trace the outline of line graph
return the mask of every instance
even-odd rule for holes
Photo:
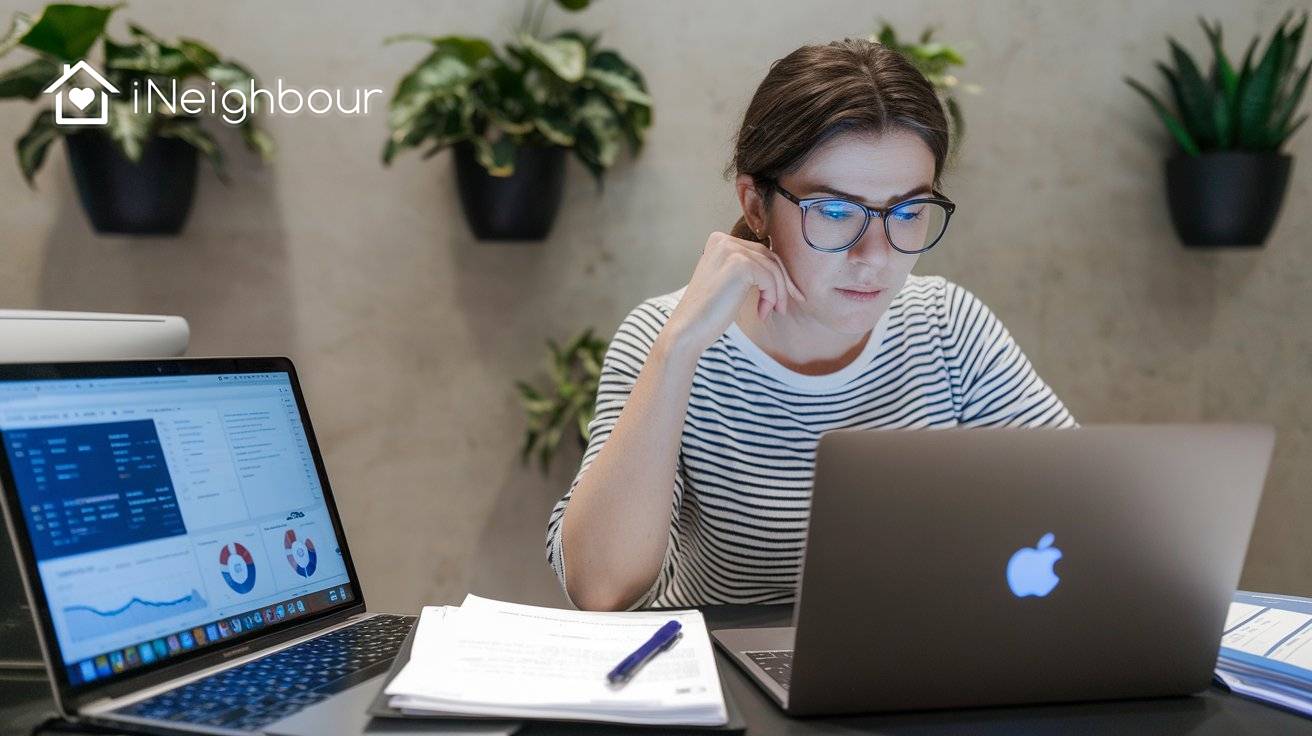
[[[81,604],[65,606],[62,611],[67,630],[74,641],[80,641],[110,634],[130,628],[153,623],[183,614],[205,609],[209,605],[201,594],[193,588],[188,594],[172,600],[148,600],[133,596],[129,601],[115,608],[103,609]]]

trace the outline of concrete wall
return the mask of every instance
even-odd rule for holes
[[[741,111],[770,63],[801,44],[866,33],[884,16],[908,33],[933,22],[968,54],[966,77],[986,90],[963,100],[970,137],[944,188],[960,204],[951,235],[916,270],[957,279],[990,304],[1081,422],[1260,420],[1278,425],[1278,446],[1242,586],[1312,595],[1312,289],[1311,131],[1298,135],[1289,150],[1298,160],[1282,215],[1267,248],[1248,252],[1188,252],[1176,242],[1167,220],[1162,173],[1165,133],[1120,77],[1128,73],[1156,84],[1151,62],[1165,57],[1168,31],[1200,54],[1206,45],[1195,14],[1222,18],[1233,55],[1254,33],[1270,31],[1285,3],[1067,2],[643,2],[603,0],[579,17],[552,11],[547,23],[596,30],[644,70],[658,105],[649,147],[639,160],[621,162],[599,196],[583,168],[571,160],[564,207],[548,242],[491,246],[473,241],[460,215],[448,152],[428,161],[409,155],[385,170],[377,157],[386,132],[383,112],[366,117],[278,117],[266,122],[281,148],[275,165],[259,169],[228,135],[234,183],[226,188],[204,171],[192,221],[178,239],[133,240],[95,237],[80,211],[61,147],[29,191],[8,154],[0,167],[0,302],[9,307],[178,313],[192,321],[194,355],[281,353],[297,360],[358,563],[375,606],[405,611],[427,601],[455,601],[467,591],[546,603],[562,602],[542,553],[544,519],[577,467],[578,453],[563,456],[546,479],[516,461],[524,421],[511,387],[514,378],[542,376],[543,340],[593,325],[608,335],[637,301],[683,285],[710,230],[727,228],[738,214],[730,186],[720,176]],[[401,32],[505,36],[520,16],[520,2],[397,1],[379,4],[309,0],[210,3],[134,0],[112,25],[121,36],[130,18],[163,35],[199,36],[268,78],[299,86],[391,87],[424,51],[420,45],[381,46],[382,37]],[[33,110],[17,103],[0,106],[0,140],[12,141],[24,130]]]

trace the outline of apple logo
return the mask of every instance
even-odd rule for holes
[[[1006,571],[1007,582],[1013,594],[1019,597],[1033,596],[1042,597],[1051,592],[1060,581],[1052,568],[1062,556],[1061,550],[1053,546],[1054,534],[1050,532],[1043,535],[1035,548],[1023,547],[1015,552],[1009,560]]]

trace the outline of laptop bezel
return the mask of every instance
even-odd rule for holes
[[[206,647],[157,662],[112,679],[75,688],[70,682],[58,645],[26,523],[22,523],[21,505],[7,452],[0,452],[0,501],[29,602],[56,704],[64,715],[73,716],[87,703],[120,696],[226,662],[225,661],[331,626],[366,610],[365,600],[293,361],[285,357],[215,357],[83,362],[20,364],[0,364],[0,382],[89,378],[113,378],[283,372],[288,375],[305,434],[353,593],[349,602]]]

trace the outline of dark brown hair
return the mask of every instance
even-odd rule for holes
[[[846,39],[822,45],[805,45],[773,63],[751,99],[734,142],[734,156],[725,172],[726,177],[744,173],[751,175],[764,196],[767,183],[801,167],[816,148],[837,135],[854,131],[877,134],[902,129],[918,135],[930,149],[935,159],[934,187],[938,187],[949,149],[948,122],[935,90],[923,74],[899,53],[879,43],[861,39]],[[739,238],[758,240],[741,216],[729,234]]]

